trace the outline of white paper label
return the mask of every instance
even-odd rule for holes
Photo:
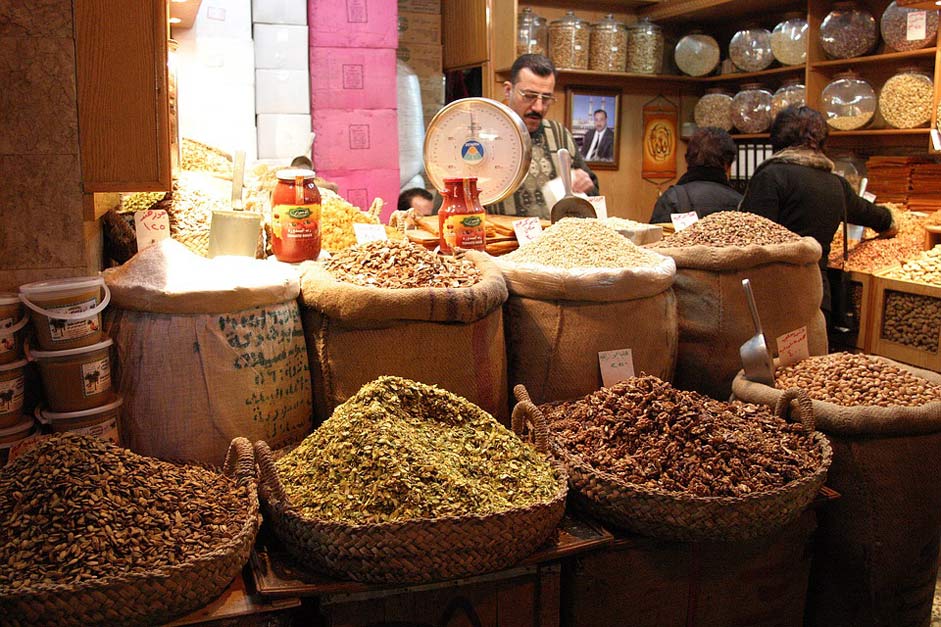
[[[376,224],[354,223],[353,227],[356,239],[358,244],[362,244],[374,241],[380,241],[387,240],[388,238],[384,225]]]
[[[138,252],[162,240],[170,237],[169,219],[166,211],[162,210],[145,210],[134,213],[136,237]]]
[[[778,350],[780,365],[786,366],[803,360],[809,358],[809,353],[807,331],[807,327],[804,326],[781,336],[776,339]]]
[[[931,129],[930,133],[933,149],[936,151],[941,152],[941,132],[937,129]]]
[[[908,41],[912,41],[921,40],[926,38],[926,23],[927,11],[913,11],[907,14],[907,30],[906,37]]]
[[[603,385],[605,387],[609,387],[620,381],[634,376],[634,369],[631,349],[617,349],[619,350],[603,351],[598,353]]]
[[[862,194],[862,197],[870,202],[874,203],[876,199],[876,195],[872,193],[867,191]]]
[[[110,359],[106,357],[102,359],[84,363],[81,366],[81,371],[84,397],[87,397],[103,393],[111,388]]]
[[[608,216],[606,205],[606,196],[589,196],[588,199],[596,211],[596,217],[600,220],[606,220]]]
[[[116,445],[120,444],[119,432],[116,418],[112,418],[101,423],[69,430],[71,432],[98,438],[112,443]]]
[[[542,227],[538,217],[528,217],[515,221],[513,224],[514,231],[518,242],[520,246],[533,241],[539,238],[542,232]]]
[[[24,399],[25,378],[22,374],[11,380],[0,381],[0,414],[9,414],[18,411],[22,408]]]
[[[679,232],[690,226],[698,221],[698,214],[694,211],[683,213],[671,214],[671,221],[676,232]]]
[[[101,328],[100,314],[83,319],[68,320],[52,317],[47,318],[50,337],[53,342],[66,341],[85,337],[97,333]],[[48,312],[64,314],[76,314],[94,309],[98,304],[98,300],[93,298],[84,301],[69,305],[45,308]]]

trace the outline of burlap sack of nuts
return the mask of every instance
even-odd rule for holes
[[[507,296],[505,283],[499,271],[484,253],[468,252],[466,256],[479,273],[479,281],[468,287],[408,287],[400,289],[359,285],[338,279],[321,264],[312,264],[301,279],[304,327],[308,345],[313,386],[315,419],[318,424],[330,416],[335,408],[353,395],[364,385],[384,375],[400,376],[443,388],[474,403],[505,424],[509,424],[502,308]],[[400,251],[383,262],[382,242],[375,242],[366,246],[377,246],[370,258],[374,264],[387,265],[385,280],[395,281],[397,269],[404,266]],[[402,242],[391,245],[404,249],[409,243]],[[359,246],[347,250],[354,255]]]
[[[939,539],[941,535],[941,406],[941,375],[882,358],[868,357],[869,367],[840,363],[819,370],[819,379],[828,383],[806,385],[811,397],[838,399],[840,403],[813,400],[817,429],[827,434],[834,452],[827,483],[842,496],[819,511],[817,538],[808,598],[808,626],[928,625],[938,569]],[[749,381],[740,372],[732,385],[736,399],[774,406],[782,390]],[[835,385],[844,385],[847,396],[832,393]],[[831,354],[825,359],[839,359]]]

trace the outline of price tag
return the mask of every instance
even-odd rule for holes
[[[634,376],[634,369],[631,349],[618,349],[620,350],[602,351],[598,353],[603,385],[605,387],[609,387],[620,381]]]
[[[145,210],[134,213],[136,238],[138,251],[142,250],[162,240],[170,237],[169,219],[166,210]]]
[[[937,129],[931,129],[930,133],[933,149],[937,152],[941,152],[941,132]]]
[[[605,196],[589,196],[588,199],[595,210],[597,219],[602,220],[606,220],[608,216],[607,212]]]
[[[542,232],[542,227],[538,217],[528,217],[515,221],[513,224],[514,231],[519,244],[521,246],[539,238]]]
[[[860,195],[862,196],[862,197],[870,202],[874,203],[876,199],[876,195],[870,192],[867,191]]]
[[[783,367],[803,360],[809,358],[809,353],[807,333],[807,327],[804,326],[781,336],[776,339],[780,363]]]
[[[906,39],[909,41],[921,40],[926,38],[926,23],[927,11],[912,11],[907,14],[907,28]]]
[[[694,211],[683,213],[671,214],[671,221],[676,232],[679,232],[690,226],[698,221],[698,214]]]
[[[388,238],[384,225],[376,224],[354,223],[353,227],[356,239],[358,244],[362,244],[374,241],[378,241],[387,240]]]

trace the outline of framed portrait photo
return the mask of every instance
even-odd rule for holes
[[[572,133],[579,151],[582,156],[592,169],[601,170],[607,169],[618,170],[620,127],[619,117],[621,91],[614,89],[607,89],[592,87],[573,87],[566,87],[566,125]]]

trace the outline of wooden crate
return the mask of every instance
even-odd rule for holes
[[[933,339],[931,347],[913,345],[901,342],[897,338],[885,335],[886,311],[887,303],[899,298],[912,301],[909,310],[913,312],[919,311],[923,314],[925,304],[941,306],[941,287],[890,279],[876,275],[874,279],[874,303],[870,336],[870,352],[874,354],[915,366],[941,372],[941,330]],[[941,322],[941,314],[937,317]]]
[[[854,292],[854,305],[859,323],[859,329],[855,346],[859,350],[865,352],[871,352],[871,337],[872,325],[871,321],[874,305],[873,292],[874,278],[871,274],[855,271],[848,272]]]

